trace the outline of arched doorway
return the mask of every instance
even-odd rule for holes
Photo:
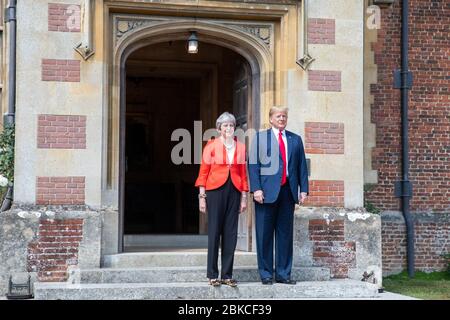
[[[197,197],[198,191],[194,185],[198,173],[200,156],[194,157],[195,151],[203,149],[201,143],[203,131],[214,127],[218,115],[226,111],[231,112],[236,116],[238,128],[246,129],[251,121],[248,110],[251,105],[251,87],[250,66],[243,57],[231,50],[214,44],[201,43],[198,54],[187,54],[185,41],[167,41],[140,48],[131,54],[126,62],[125,135],[124,147],[125,153],[125,187],[123,221],[125,250],[130,251],[137,245],[143,244],[155,249],[167,246],[174,248],[205,248],[207,243],[207,215],[199,214]],[[172,141],[172,133],[180,129],[189,133],[190,150],[187,162],[174,164],[172,151],[174,147],[183,141]]]
[[[198,109],[185,118],[191,120],[197,116],[206,124],[208,128],[214,127],[213,123],[221,110],[234,111],[237,99],[233,98],[233,93],[240,80],[252,84],[247,90],[248,103],[246,107],[246,127],[259,128],[262,121],[260,110],[267,108],[273,103],[273,60],[269,49],[258,38],[234,29],[225,30],[227,27],[205,23],[183,22],[161,23],[161,25],[143,28],[121,39],[114,54],[118,63],[113,72],[112,113],[112,132],[116,128],[117,135],[111,134],[111,162],[108,174],[113,185],[117,180],[119,195],[119,252],[124,250],[123,236],[127,233],[126,217],[127,202],[126,173],[127,167],[126,130],[127,116],[128,98],[127,83],[137,81],[127,77],[128,73],[133,67],[133,53],[138,57],[138,52],[145,52],[145,48],[153,46],[183,46],[191,31],[195,30],[199,35],[200,43],[220,51],[233,60],[239,61],[241,72],[233,66],[233,75],[229,81],[225,81],[232,90],[222,90],[232,96],[228,104],[212,103],[216,94],[219,98],[218,89],[214,90],[214,81],[209,81],[215,77],[220,82],[220,78],[213,67],[195,68],[187,66],[190,74],[187,78],[192,78],[197,71],[196,81],[189,81],[189,86],[183,86],[183,81],[179,71],[180,63],[187,63],[182,61],[167,61],[161,66],[161,60],[157,66],[148,61],[147,71],[152,70],[153,83],[158,82],[157,86],[163,83],[159,79],[165,75],[166,79],[178,79],[172,86],[192,88],[184,92],[208,92],[208,94],[191,95],[189,99],[197,100]],[[182,215],[178,213],[175,217],[175,222],[168,226],[161,222],[159,231],[166,229],[172,232],[184,232],[189,229],[194,233],[201,234],[207,232],[202,226],[202,221],[184,224]],[[239,247],[244,250],[252,250],[252,229],[251,219],[240,222],[240,233],[242,237]],[[192,199],[193,190],[185,191],[193,186],[189,185],[181,195],[188,198],[193,206],[193,214],[199,215],[195,208],[196,204]],[[166,194],[176,193],[180,199],[180,194],[172,190],[183,190],[183,182],[178,179],[178,186],[167,187]],[[182,201],[176,200],[174,205],[173,212],[184,212]],[[196,173],[195,167],[184,172],[190,171],[190,180]],[[141,132],[145,132],[146,125],[141,123]],[[114,150],[114,138],[120,147]],[[142,73],[142,68],[134,64],[135,69]],[[201,107],[202,104],[213,106],[209,108]],[[132,222],[129,226],[132,233]]]

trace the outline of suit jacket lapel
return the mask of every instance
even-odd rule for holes
[[[292,137],[290,133],[287,132],[289,131],[285,131],[287,139],[288,151],[288,164],[289,162],[292,154],[293,148],[293,142]]]
[[[267,146],[268,150],[267,151],[267,155],[271,157],[272,155],[272,144],[274,140],[275,135],[274,134],[272,129],[270,128],[267,132]]]

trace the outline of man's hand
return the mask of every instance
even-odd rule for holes
[[[299,204],[301,205],[305,202],[307,197],[307,193],[305,192],[301,192],[300,195]]]
[[[262,204],[264,200],[263,190],[262,192],[262,190],[258,190],[254,192],[254,200],[259,203]]]

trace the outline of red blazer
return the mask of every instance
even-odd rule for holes
[[[233,185],[241,192],[245,191],[249,191],[247,176],[246,159],[245,145],[235,138],[236,146],[233,163],[229,164],[227,153],[225,147],[219,138],[209,141],[204,148],[199,174],[195,184],[195,187],[204,186],[206,190],[211,190],[216,189],[225,184],[230,172]]]

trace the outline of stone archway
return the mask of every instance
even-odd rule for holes
[[[125,89],[123,85],[125,77],[125,63],[130,55],[140,48],[166,41],[186,40],[191,31],[196,31],[200,41],[221,46],[233,50],[245,58],[250,66],[253,85],[251,94],[253,103],[250,111],[253,116],[252,126],[257,128],[265,121],[262,117],[274,102],[274,71],[273,44],[267,36],[271,34],[270,30],[263,33],[255,32],[256,27],[245,28],[241,25],[237,26],[221,24],[214,22],[179,19],[146,24],[137,27],[129,23],[123,28],[117,28],[122,32],[121,36],[113,41],[114,49],[112,60],[111,78],[112,82],[109,107],[109,122],[107,168],[107,184],[110,189],[114,190],[113,194],[117,195],[119,211],[119,235],[123,235],[123,205],[124,185],[123,180],[124,174],[124,154],[121,147],[124,136],[124,120]],[[121,236],[119,236],[119,251],[123,245]]]

